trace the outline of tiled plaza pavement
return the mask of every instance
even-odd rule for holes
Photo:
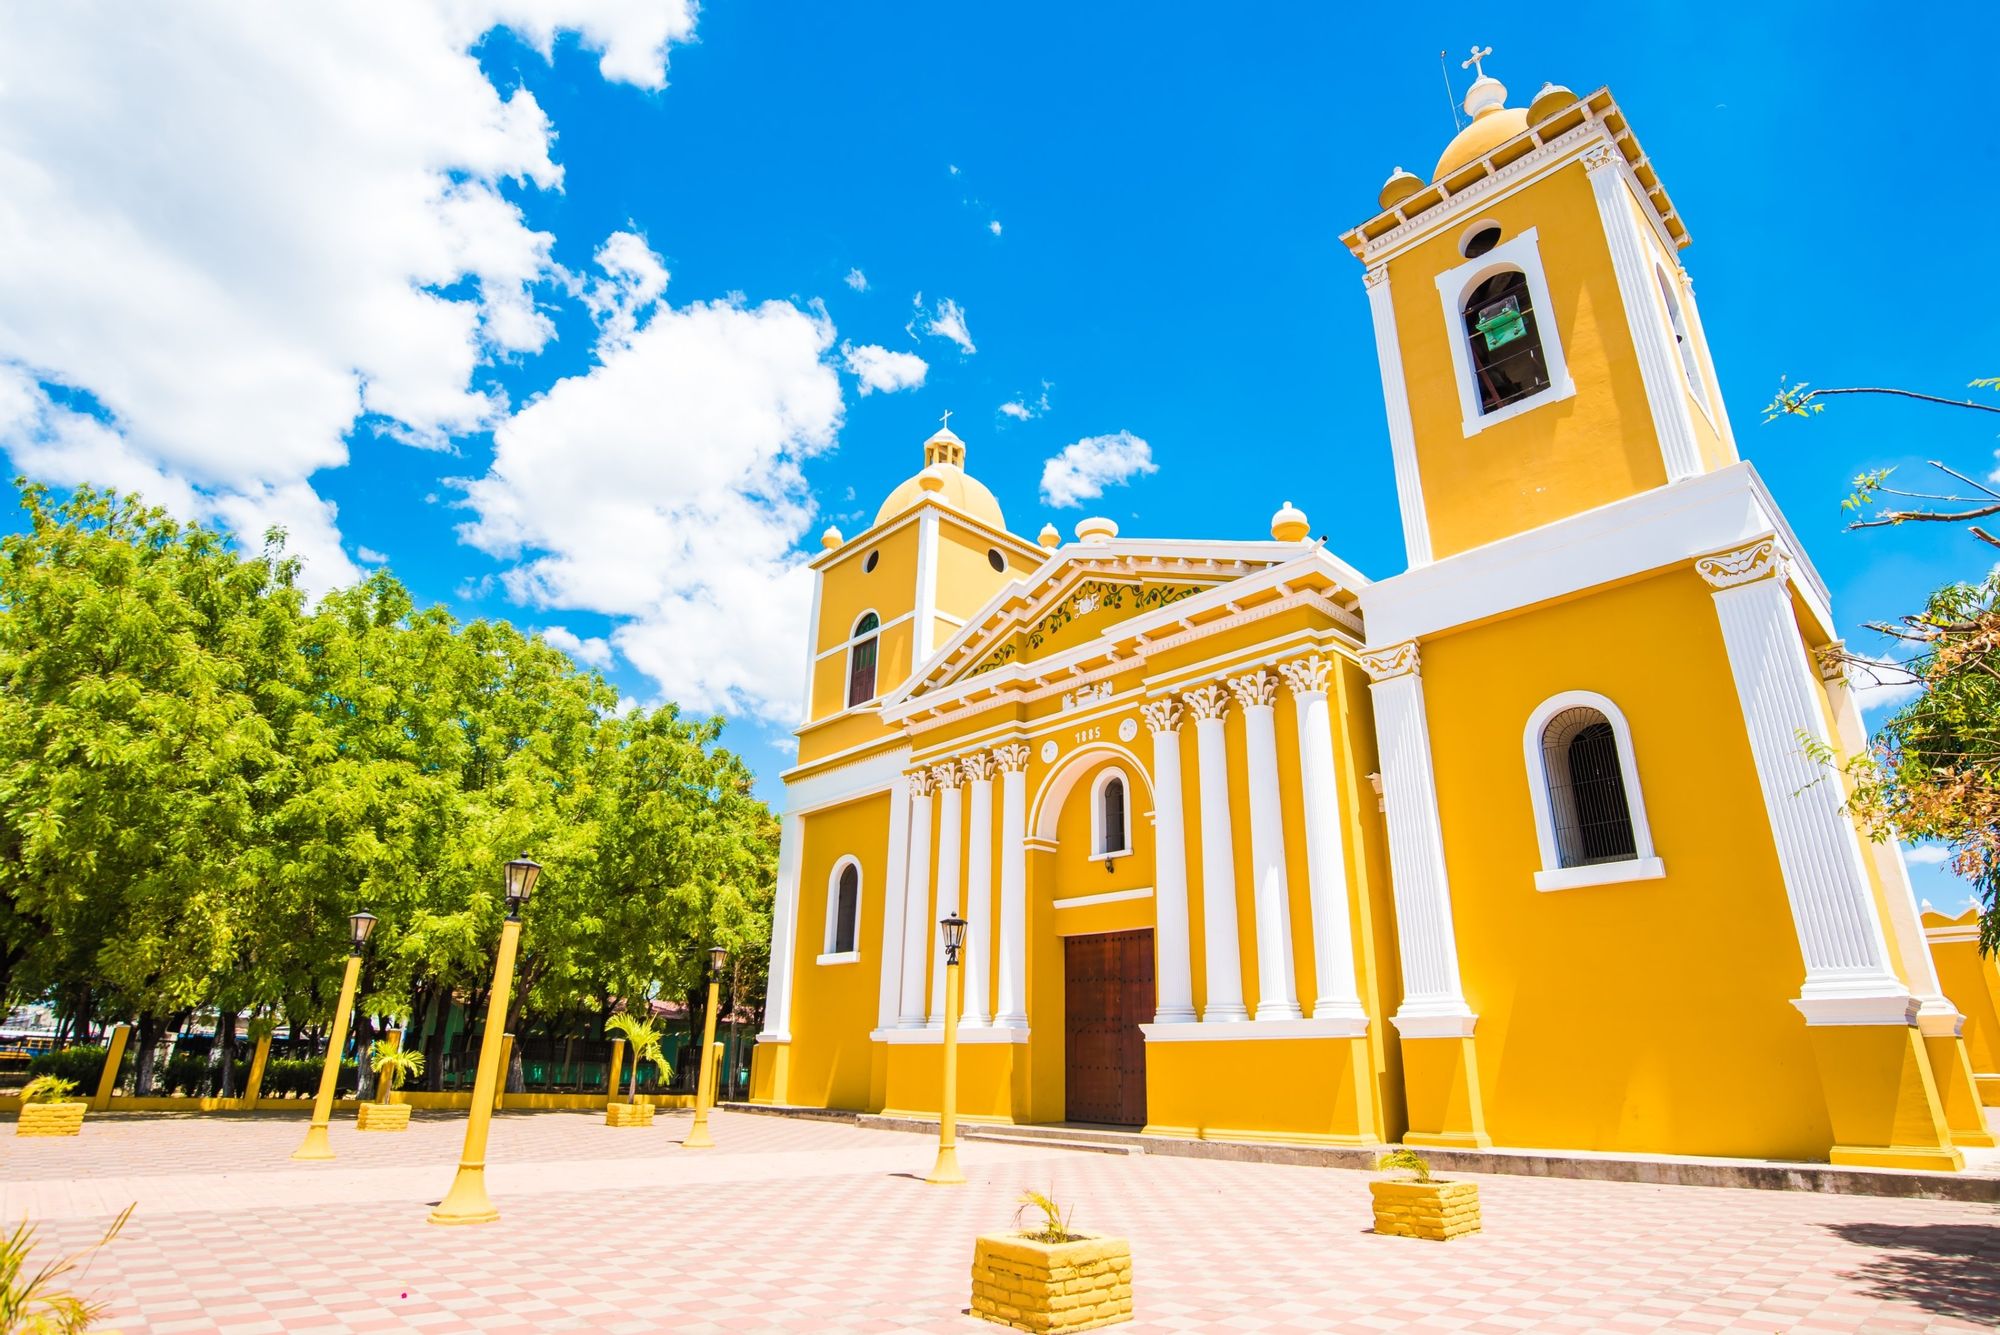
[[[1137,1330],[1502,1332],[1535,1331],[1933,1331],[1989,1329],[2000,1323],[2000,1209],[1984,1205],[1505,1177],[1480,1178],[1486,1233],[1446,1245],[1372,1235],[1365,1173],[972,1142],[962,1150],[970,1187],[925,1187],[932,1142],[921,1136],[743,1114],[716,1115],[717,1151],[680,1151],[687,1114],[663,1115],[652,1130],[609,1130],[595,1113],[524,1113],[495,1120],[489,1176],[502,1221],[479,1229],[437,1229],[424,1216],[449,1183],[463,1128],[456,1116],[420,1116],[406,1135],[357,1135],[346,1117],[335,1123],[336,1163],[298,1166],[286,1158],[305,1130],[302,1117],[94,1118],[76,1140],[18,1140],[0,1126],[0,1218],[36,1217],[55,1246],[75,1247],[97,1236],[115,1209],[139,1202],[128,1231],[93,1263],[84,1286],[115,1304],[110,1325],[128,1334],[370,1332],[984,1330],[964,1312],[973,1235],[1010,1223],[1022,1188],[1048,1189],[1075,1206],[1078,1227],[1122,1231],[1133,1241]]]

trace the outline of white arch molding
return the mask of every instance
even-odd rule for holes
[[[1591,691],[1573,690],[1552,695],[1531,713],[1523,732],[1524,756],[1542,868],[1535,873],[1536,889],[1547,891],[1659,878],[1665,876],[1663,861],[1656,856],[1647,817],[1630,729],[1621,709],[1607,697]],[[1551,721],[1563,711],[1580,707],[1596,711],[1612,726],[1635,847],[1631,859],[1564,868],[1555,831],[1542,737]]]
[[[865,875],[858,858],[850,853],[839,858],[832,867],[828,879],[822,942],[823,948],[815,963],[821,965],[856,963],[860,957],[859,948],[865,887]],[[854,939],[849,950],[837,950],[838,901],[840,880],[845,870],[851,866],[855,872],[855,889]]]
[[[1538,248],[1537,230],[1530,227],[1514,237],[1504,239],[1490,251],[1436,274],[1435,281],[1448,334],[1461,408],[1463,433],[1468,438],[1491,426],[1541,406],[1572,397],[1576,391],[1567,367],[1555,308]],[[1549,387],[1488,413],[1483,412],[1463,319],[1465,301],[1478,285],[1504,271],[1519,271],[1524,275],[1550,381]]]
[[[1092,766],[1108,759],[1125,766],[1127,781],[1127,821],[1129,826],[1135,815],[1134,782],[1143,784],[1149,811],[1153,798],[1150,775],[1134,753],[1125,747],[1110,742],[1098,741],[1081,746],[1058,764],[1044,779],[1030,805],[1029,838],[1037,842],[1052,845],[1056,839],[1060,814],[1070,792]]]

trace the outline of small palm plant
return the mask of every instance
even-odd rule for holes
[[[20,1097],[23,1104],[46,1103],[60,1103],[68,1101],[78,1088],[77,1081],[52,1075],[42,1075],[28,1082],[21,1090]],[[12,1329],[1,1325],[0,1329]]]
[[[604,1027],[624,1038],[632,1052],[628,1101],[636,1102],[638,1076],[641,1063],[650,1059],[657,1063],[663,1061],[662,1036],[656,1023],[652,1018],[641,1019],[628,1012],[622,1012],[608,1019]]]
[[[1032,1209],[1042,1214],[1042,1227],[1033,1230],[1023,1229],[1023,1235],[1033,1240],[1054,1244],[1076,1241],[1079,1236],[1068,1227],[1068,1220],[1074,1209],[1066,1211],[1050,1195],[1030,1189],[1023,1193],[1016,1219],[1018,1225],[1021,1215]]]
[[[1376,1167],[1378,1171],[1408,1171],[1411,1175],[1410,1181],[1429,1182],[1431,1178],[1427,1162],[1414,1151],[1407,1148],[1397,1148],[1384,1154],[1377,1160]]]
[[[37,1335],[81,1335],[106,1312],[107,1304],[90,1301],[57,1286],[57,1281],[86,1264],[89,1253],[111,1242],[119,1234],[135,1208],[128,1205],[98,1242],[69,1256],[50,1261],[31,1275],[25,1273],[26,1263],[35,1246],[36,1226],[24,1221],[9,1235],[0,1238],[0,1332],[33,1332]]]
[[[378,1080],[378,1102],[383,1105],[392,1104],[394,1092],[407,1080],[421,1077],[425,1068],[423,1054],[417,1049],[407,1049],[384,1040],[377,1040],[370,1050],[370,1064]]]

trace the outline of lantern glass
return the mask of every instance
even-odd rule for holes
[[[365,911],[360,911],[350,915],[351,937],[353,945],[358,948],[365,943],[377,922],[376,916]]]
[[[968,923],[954,912],[942,920],[940,924],[948,963],[956,963],[964,942]]]
[[[524,855],[505,864],[504,873],[505,892],[510,914],[515,913],[530,900],[541,870],[541,866]]]
[[[710,968],[710,976],[712,980],[719,979],[727,962],[728,956],[727,949],[718,945],[710,948],[708,952]]]

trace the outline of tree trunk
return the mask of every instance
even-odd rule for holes
[[[164,1029],[164,1020],[150,1011],[143,1011],[139,1018],[139,1044],[137,1056],[134,1093],[139,1097],[147,1097],[153,1093],[153,1072],[157,1047]]]
[[[239,1014],[236,1010],[220,1012],[216,1035],[217,1043],[220,1048],[220,1073],[218,1095],[224,1098],[234,1098],[237,1093],[235,1078],[236,1032]]]
[[[371,1099],[374,1082],[374,1075],[370,1061],[370,1052],[375,1036],[375,1028],[372,1015],[362,1012],[354,1017],[352,1029],[357,1068],[356,1083],[356,1099],[363,1101]]]
[[[443,1088],[443,1059],[447,1026],[450,1015],[451,990],[439,984],[434,990],[431,999],[431,1020],[426,1039],[426,1088],[433,1092],[441,1092]]]

